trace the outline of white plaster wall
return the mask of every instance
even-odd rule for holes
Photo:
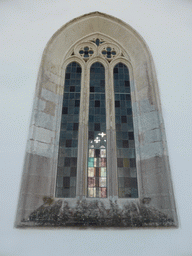
[[[119,1],[109,0],[98,1],[74,0],[53,0],[47,1],[33,0],[29,1],[21,0],[16,1],[2,0],[0,4],[0,26],[1,30],[0,57],[0,116],[0,168],[1,173],[0,184],[1,203],[0,214],[0,255],[28,256],[35,255],[158,255],[192,255],[192,202],[191,198],[192,190],[192,172],[191,161],[192,151],[191,142],[192,110],[191,92],[192,78],[192,2],[188,0],[123,0]],[[60,229],[56,230],[30,229],[20,230],[13,227],[19,192],[25,148],[27,138],[37,74],[43,50],[50,37],[64,24],[74,18],[93,11],[100,11],[114,16],[121,19],[138,31],[147,43],[152,53],[155,62],[167,137],[171,169],[179,220],[179,229],[143,229],[121,230],[80,230]]]

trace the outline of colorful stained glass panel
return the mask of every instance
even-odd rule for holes
[[[90,73],[90,90],[89,109],[89,113],[88,150],[88,197],[92,197],[107,198],[107,181],[106,176],[107,178],[106,163],[106,123],[105,100],[105,71],[103,65],[97,62],[91,66]]]

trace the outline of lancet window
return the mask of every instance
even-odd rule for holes
[[[56,197],[76,197],[76,184],[77,162],[78,138],[79,116],[80,103],[81,81],[81,68],[79,64],[75,62],[73,62],[68,65],[66,69],[65,80],[63,101],[60,134],[59,152],[58,159],[57,182]]]
[[[106,138],[106,120],[105,97],[105,70],[102,64],[97,62],[91,66],[90,73],[90,87],[89,114],[88,133],[89,131],[88,138],[88,182],[87,180],[88,188],[88,197],[96,197],[107,198],[107,185],[106,180],[107,176],[106,145],[107,145]]]
[[[109,178],[111,170],[108,165],[109,158],[115,158],[116,181],[118,194],[119,198],[138,198],[135,145],[134,138],[134,130],[132,113],[131,92],[129,75],[129,71],[126,65],[125,53],[120,48],[112,42],[107,42],[102,38],[91,38],[85,42],[82,42],[76,45],[69,55],[70,63],[66,66],[65,73],[64,91],[58,157],[56,189],[56,198],[74,198],[79,195],[76,193],[78,180],[77,170],[82,171],[78,166],[78,151],[83,150],[86,156],[87,162],[85,165],[87,170],[83,170],[84,176],[84,188],[87,198],[106,198],[110,196],[110,188],[111,184]],[[87,141],[82,145],[88,145],[78,149],[78,132],[81,125],[79,119],[80,105],[86,102],[87,108],[85,111],[87,130],[82,131],[87,134]],[[115,133],[116,139],[114,143],[107,141],[109,132],[107,128],[111,119],[115,122]],[[113,116],[109,118],[109,112],[106,107],[107,105],[107,100],[111,102]],[[88,97],[84,95],[87,89]],[[109,153],[114,151],[114,155]],[[85,78],[89,75],[89,79]],[[84,94],[81,94],[84,90]]]

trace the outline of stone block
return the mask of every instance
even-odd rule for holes
[[[41,93],[41,98],[46,100],[49,101],[54,102],[56,105],[58,102],[58,98],[57,94],[54,93],[44,88],[42,88]]]
[[[47,103],[43,100],[42,100],[36,96],[35,95],[34,101],[34,105],[33,106],[34,110],[43,111],[44,111],[46,104]]]
[[[160,142],[162,140],[162,136],[161,131],[160,129],[155,129],[147,131],[144,133],[144,144],[151,143]]]
[[[56,107],[55,103],[48,101],[46,101],[46,105],[44,111],[44,112],[53,116],[55,116],[55,105]]]
[[[151,112],[145,113],[141,115],[138,118],[137,116],[140,128],[140,131],[143,132],[157,128],[159,128],[159,124],[158,113],[157,111],[153,111]]]
[[[154,195],[152,196],[159,194],[168,196],[170,192],[169,189],[169,180],[165,164],[165,157],[153,157],[153,158],[140,161],[140,166],[141,170],[140,174],[142,177],[143,182],[142,183],[145,195]]]
[[[47,144],[52,143],[53,143],[53,141],[55,137],[55,132],[54,132],[50,130],[39,127],[37,127],[33,125],[34,126],[30,127],[30,131],[31,130],[33,131],[31,132],[30,133],[29,139],[35,140],[40,142],[49,143]]]
[[[52,176],[46,176],[34,175],[24,174],[23,177],[23,192],[25,192],[29,194],[33,194],[35,193],[43,196],[50,193],[51,184],[53,181],[54,183],[55,179],[54,177],[54,182]]]
[[[152,112],[150,111],[155,111],[155,106],[150,104],[150,103],[148,99],[144,100],[142,100],[138,102],[139,110],[140,114],[145,113]]]
[[[149,205],[156,207],[157,207],[156,204],[157,206],[158,204],[158,209],[163,210],[168,210],[166,209],[171,210],[171,201],[169,196],[167,194],[167,196],[160,194],[155,196],[154,195],[152,202],[151,200],[151,204]]]
[[[56,124],[56,120],[55,117],[45,113],[41,112],[36,112],[34,116],[34,119],[33,124],[35,124],[37,126],[48,129],[49,130],[55,131]]]
[[[136,149],[140,152],[140,156],[143,161],[143,159],[147,159],[157,156],[162,156],[163,154],[163,148],[162,143],[160,140],[159,142],[155,142],[148,144],[142,145],[141,144],[139,149]]]
[[[53,155],[54,149],[54,145],[52,144],[42,143],[42,142],[30,140],[28,144],[29,144],[29,148],[31,148],[26,152],[30,153],[51,158]]]
[[[140,161],[140,163],[142,170],[145,170],[148,174],[149,175],[150,173],[154,173],[154,169],[155,170],[157,174],[158,173],[165,169],[165,162],[167,157],[163,156],[155,156],[154,158],[144,159]]]
[[[161,194],[168,196],[169,196],[169,191],[167,177],[162,175],[161,173],[156,174],[155,169],[153,173],[152,172],[148,175],[147,171],[145,172],[142,168],[143,174],[142,173],[143,180],[144,194],[148,195],[149,197],[151,194],[152,198],[154,195]]]
[[[143,88],[139,91],[136,91],[135,84],[134,86],[136,93],[131,93],[132,104],[134,102],[139,102],[140,100],[144,100],[148,98],[148,88],[147,86]]]
[[[24,164],[24,173],[29,173],[32,175],[49,176],[53,175],[52,174],[51,165],[52,167],[52,159],[50,159],[50,158],[38,155],[29,153],[26,153]]]
[[[47,79],[44,79],[42,83],[42,88],[44,88],[54,93],[57,93],[57,89],[58,85],[56,85],[56,84],[52,82]]]
[[[160,194],[161,192],[161,190],[159,182],[157,179],[157,177],[155,173],[151,173],[153,174],[147,175],[142,174],[142,179],[143,191],[143,195],[144,195],[151,198],[152,197],[156,194]]]
[[[142,67],[139,67],[136,72],[137,72],[137,75],[135,81],[136,90],[139,92],[139,91],[145,89],[143,88],[148,87],[148,83],[149,83],[145,72],[146,71],[142,70]]]
[[[45,75],[49,80],[50,81],[55,84],[57,84],[55,85],[59,84],[60,80],[60,77],[49,70],[47,68],[44,72]]]

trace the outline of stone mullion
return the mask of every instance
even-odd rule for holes
[[[88,136],[88,118],[89,89],[88,91],[89,85],[89,75],[87,69],[87,65],[85,64],[82,68],[82,78],[81,89],[80,110],[79,125],[79,129],[78,142],[79,140],[78,147],[78,152],[77,173],[76,194],[76,198],[80,199],[86,196],[87,192],[87,172],[86,174],[87,166],[87,156]]]
[[[113,197],[118,196],[117,175],[116,150],[115,129],[115,116],[114,103],[113,82],[113,71],[109,66],[106,70],[106,114],[107,118],[106,122],[107,132],[107,165],[108,185],[108,197]]]

